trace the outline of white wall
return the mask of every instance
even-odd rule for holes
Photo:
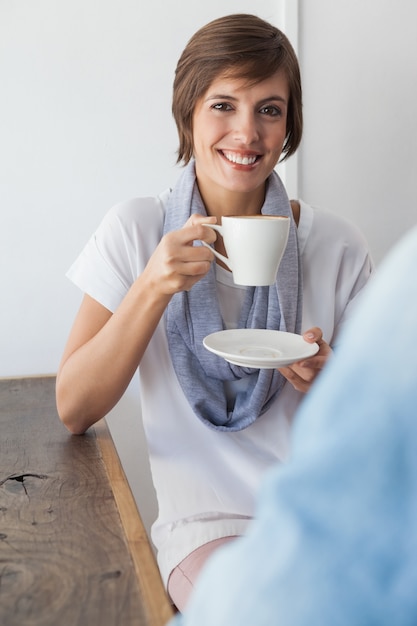
[[[411,0],[310,0],[301,0],[299,15],[299,57],[302,70],[304,93],[305,132],[299,156],[300,195],[309,201],[350,217],[360,226],[367,238],[376,261],[380,260],[399,237],[417,222],[417,206],[415,190],[417,175],[417,41],[415,30],[417,19],[417,4]]]
[[[63,275],[107,210],[115,202],[136,195],[155,194],[174,183],[179,171],[175,168],[176,132],[171,116],[171,88],[176,61],[191,33],[211,19],[232,12],[255,12],[285,28],[283,8],[294,18],[297,0],[213,0],[208,3],[168,0],[152,3],[129,0],[74,0],[65,3],[54,0],[0,0],[0,376],[54,373],[81,296]],[[416,40],[414,30],[417,10],[412,0],[300,0],[298,42],[304,82],[306,131],[298,159],[300,191],[303,198],[351,217],[362,227],[378,260],[408,226],[416,221],[413,187],[416,167]],[[108,419],[128,476],[147,525],[156,514],[145,445],[138,413],[139,404],[136,380]],[[293,41],[298,37],[292,20],[287,31]],[[297,177],[292,176],[289,193],[295,195]]]

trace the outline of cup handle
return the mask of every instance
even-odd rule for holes
[[[232,271],[233,271],[231,266],[230,265],[230,260],[226,257],[220,253],[218,252],[208,244],[205,242],[201,240],[201,243],[206,247],[211,250],[212,253],[219,259]],[[204,222],[203,226],[206,226],[216,231],[222,236],[223,236],[222,228],[220,225],[210,224],[205,224]]]

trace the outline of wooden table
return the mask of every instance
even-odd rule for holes
[[[104,419],[82,436],[71,436],[59,420],[55,406],[55,377],[50,377],[0,379],[0,625],[8,626],[163,626],[174,613],[165,593],[152,549]]]

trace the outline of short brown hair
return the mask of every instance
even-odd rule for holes
[[[257,83],[266,79],[282,69],[288,79],[289,95],[286,136],[282,152],[283,160],[295,152],[301,140],[303,123],[302,110],[302,91],[299,64],[293,48],[288,39],[278,28],[256,16],[248,14],[232,14],[212,21],[200,29],[191,37],[178,62],[174,78],[172,110],[179,135],[178,162],[188,163],[193,155],[193,138],[192,119],[196,104],[219,75],[229,71],[232,77],[246,79],[250,82]]]

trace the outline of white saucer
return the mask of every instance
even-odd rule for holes
[[[301,335],[274,330],[256,329],[231,329],[210,334],[204,338],[203,345],[210,351],[222,357],[230,363],[248,367],[270,369],[286,366],[297,361],[313,356],[318,351],[319,347],[317,343],[309,343],[304,340]]]

